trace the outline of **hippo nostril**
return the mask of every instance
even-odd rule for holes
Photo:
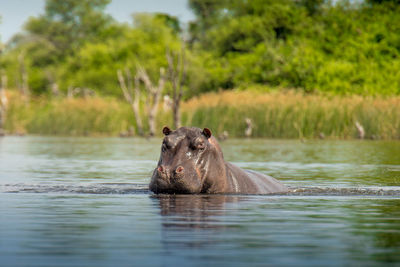
[[[162,173],[164,171],[164,167],[162,166],[160,166],[157,168],[158,172]]]
[[[178,174],[183,172],[184,168],[182,166],[178,166],[176,169],[176,173]]]
[[[161,165],[157,167],[157,173],[158,177],[162,179],[163,180],[169,181],[168,180],[170,179],[170,175],[168,167],[164,166],[165,165]]]

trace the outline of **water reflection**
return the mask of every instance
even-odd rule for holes
[[[370,264],[400,262],[400,202],[398,198],[386,198],[336,197],[260,196],[229,196],[217,195],[213,196],[199,195],[192,196],[182,195],[161,195],[151,197],[161,216],[161,239],[167,263],[186,262],[192,260],[206,263],[209,256],[213,258],[211,262],[231,265],[266,264],[302,265],[306,262],[318,266],[329,264],[340,265],[347,263]]]
[[[347,207],[352,215],[351,219],[354,223],[352,228],[355,236],[372,236],[372,241],[373,253],[370,254],[371,260],[379,262],[400,262],[400,199],[383,199],[378,202],[372,203],[369,201],[359,201],[362,203]]]
[[[34,210],[36,212],[31,214],[34,222],[40,221],[42,223],[31,226],[30,236],[25,244],[25,248],[35,254],[44,255],[49,255],[56,257],[79,254],[82,248],[90,248],[95,251],[101,248],[102,244],[98,242],[98,238],[102,233],[104,222],[99,222],[93,221],[96,215],[95,213],[96,209],[103,209],[110,204],[105,202],[100,199],[87,205],[87,199],[83,197],[78,197],[73,200],[69,197],[55,196],[51,196],[33,204],[31,208],[25,207],[28,213]],[[64,205],[68,202],[74,201],[73,205]],[[101,252],[96,255],[101,257]]]
[[[218,228],[225,227],[220,223],[219,216],[223,216],[226,211],[226,203],[238,202],[240,198],[239,196],[227,195],[159,195],[152,198],[159,200],[160,213],[163,217],[162,227],[166,228],[185,229],[189,228],[197,229]]]
[[[221,230],[226,227],[221,220],[226,211],[225,206],[226,202],[233,202],[238,201],[238,197],[231,196],[217,195],[160,195],[152,197],[157,201],[160,209],[161,219],[161,242],[168,253],[176,252],[177,247],[185,249],[188,248],[197,248],[206,247],[214,243],[214,240],[210,237],[214,231]]]

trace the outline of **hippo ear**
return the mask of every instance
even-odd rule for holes
[[[211,137],[212,135],[211,130],[207,128],[204,128],[202,133],[207,137],[207,139]]]
[[[167,126],[165,126],[162,131],[164,135],[169,135],[171,133],[171,129]]]

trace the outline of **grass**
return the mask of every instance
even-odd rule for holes
[[[366,138],[377,139],[400,139],[400,97],[371,97],[349,96],[307,95],[290,91],[285,93],[279,92],[261,93],[246,91],[240,92],[226,91],[224,92],[206,94],[191,100],[183,104],[183,110],[188,114],[184,123],[188,125],[206,126],[212,129],[218,134],[226,130],[231,136],[242,137],[246,127],[245,118],[250,118],[254,123],[253,137],[282,138],[317,138],[323,136],[342,139],[357,138],[358,132],[355,126],[356,120],[365,128]]]
[[[35,99],[27,104],[14,94],[10,96],[9,106],[7,112],[7,116],[5,126],[6,131],[12,133],[18,132],[23,133],[50,135],[70,135],[74,136],[91,135],[116,135],[123,131],[127,130],[133,123],[134,119],[127,104],[112,98],[102,98],[96,97],[92,98],[56,99],[51,100],[42,98]]]
[[[365,129],[366,138],[377,139],[400,139],[400,97],[372,97],[350,96],[307,95],[291,91],[283,93],[279,92],[262,93],[251,91],[227,91],[201,95],[182,104],[182,119],[183,125],[211,128],[216,136],[226,130],[231,137],[243,137],[246,126],[245,118],[250,118],[254,126],[252,137],[283,138],[317,138],[323,135],[328,138],[346,139],[357,138],[358,134],[355,124],[357,120]],[[134,119],[130,108],[124,101],[113,98],[94,97],[94,98],[57,99],[37,98],[26,104],[19,95],[10,93],[5,130],[11,133],[18,132],[34,134],[55,135],[99,135],[114,136],[134,125]],[[157,126],[161,129],[162,125],[172,125],[171,112],[160,109]]]

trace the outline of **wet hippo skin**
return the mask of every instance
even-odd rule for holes
[[[161,154],[157,167],[154,171],[150,182],[149,189],[155,193],[185,194],[214,193],[259,194],[287,192],[288,188],[272,177],[256,172],[242,169],[224,160],[222,151],[217,141],[212,135],[211,131],[207,128],[182,127],[174,131],[164,126],[163,131],[164,137],[161,149]]]

